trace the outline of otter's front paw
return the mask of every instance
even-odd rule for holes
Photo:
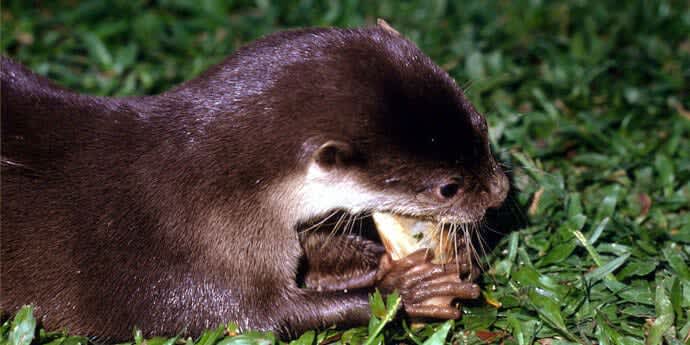
[[[390,293],[396,290],[400,293],[404,309],[408,316],[415,318],[455,319],[460,318],[460,310],[450,304],[454,298],[467,299],[476,299],[480,293],[479,287],[474,283],[461,280],[460,275],[465,268],[452,264],[441,265],[432,263],[433,255],[429,250],[421,249],[399,260],[392,260],[387,253],[382,259],[376,279],[377,287],[384,293]]]

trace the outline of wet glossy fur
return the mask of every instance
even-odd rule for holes
[[[334,241],[326,252],[298,236],[292,205],[297,189],[321,144],[330,139],[346,142],[354,149],[347,156],[347,169],[335,168],[343,179],[382,196],[397,195],[400,199],[384,201],[380,205],[398,205],[408,200],[401,212],[479,220],[487,207],[498,205],[505,195],[505,179],[490,155],[484,119],[467,102],[453,81],[408,41],[380,27],[353,30],[321,29],[280,32],[247,46],[197,78],[158,96],[119,98],[91,97],[64,89],[2,56],[2,229],[0,307],[9,312],[28,302],[36,305],[38,314],[49,328],[66,327],[74,333],[119,340],[128,338],[134,325],[143,328],[146,334],[173,335],[183,330],[196,335],[200,330],[233,320],[243,328],[275,330],[285,335],[316,327],[362,324],[368,319],[367,296],[382,250],[371,242]],[[296,281],[300,266],[310,262],[314,271],[325,270],[317,264],[333,262],[335,256],[354,267],[345,280],[365,280],[363,288],[346,291],[316,291],[315,282],[329,274],[307,278],[307,288],[299,288]],[[462,192],[448,200],[438,200],[437,186],[456,176],[463,176]],[[334,170],[323,169],[330,180]]]

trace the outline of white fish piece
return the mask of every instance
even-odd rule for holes
[[[441,264],[450,262],[454,259],[455,253],[455,248],[449,238],[449,231],[445,231],[440,225],[429,221],[388,213],[374,212],[372,216],[383,244],[393,260],[398,260],[422,248],[428,248],[434,252],[434,263]]]

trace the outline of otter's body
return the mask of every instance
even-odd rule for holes
[[[299,236],[298,225],[336,210],[358,213],[379,209],[463,221],[480,215],[505,197],[505,180],[489,153],[484,120],[471,108],[450,78],[409,42],[382,28],[348,30],[324,29],[285,32],[269,36],[243,49],[197,78],[158,96],[118,98],[84,96],[62,88],[2,57],[2,208],[0,308],[11,312],[24,304],[34,304],[46,326],[107,339],[126,339],[135,325],[149,334],[197,333],[202,329],[235,320],[243,328],[274,330],[286,335],[317,327],[362,324],[368,320],[367,294],[381,284],[381,245],[356,236],[341,236],[324,247],[318,234]],[[460,173],[467,184],[484,186],[481,192],[454,193],[445,200],[428,199],[418,186],[433,188]],[[436,142],[409,146],[404,135],[434,133]],[[467,287],[458,282],[454,289],[436,293],[462,297]],[[306,264],[306,287],[298,287],[297,276]],[[438,148],[453,138],[459,138],[458,148]],[[338,274],[325,272],[329,265],[340,266]],[[313,281],[330,281],[324,286],[310,286]],[[435,212],[422,212],[433,204]]]

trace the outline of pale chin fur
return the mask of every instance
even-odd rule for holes
[[[437,209],[423,207],[406,195],[375,191],[360,183],[353,176],[335,171],[329,171],[312,162],[304,174],[293,176],[281,183],[277,192],[283,195],[279,198],[270,198],[275,202],[279,200],[285,203],[276,206],[281,210],[281,218],[287,223],[292,226],[303,221],[325,216],[337,210],[345,211],[351,214],[358,214],[376,211],[382,211],[411,216],[425,216],[438,212]],[[463,223],[468,222],[462,217],[443,217],[445,221],[455,220]]]
[[[282,194],[282,198],[272,198],[274,202],[279,200],[283,202],[278,208],[282,210],[281,218],[291,225],[295,225],[299,222],[324,216],[337,210],[342,210],[352,214],[356,214],[385,209],[395,212],[406,213],[417,212],[417,208],[407,202],[408,197],[375,191],[357,182],[352,176],[321,168],[317,164],[311,163],[305,173],[287,179],[279,185],[277,192]]]
[[[298,192],[299,206],[297,214],[300,219],[307,219],[319,216],[336,209],[341,209],[353,214],[373,209],[382,204],[387,204],[394,201],[392,196],[371,190],[357,182],[350,176],[326,170],[312,162],[308,168]]]

